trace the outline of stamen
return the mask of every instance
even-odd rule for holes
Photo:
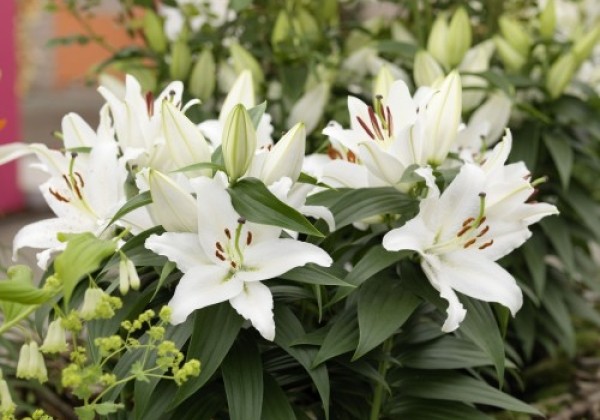
[[[351,151],[349,150],[347,153],[347,161],[351,163],[356,163],[357,159],[355,154]]]
[[[481,219],[478,224],[477,227],[480,227],[487,219],[487,217],[485,216],[482,218]]]
[[[489,230],[489,225],[486,225],[480,232],[477,236],[477,237],[481,237],[485,235]]]
[[[49,188],[49,192],[59,201],[67,203],[71,201],[70,200],[60,194],[52,189],[53,188]]]
[[[62,176],[64,180],[67,185],[67,186],[72,192],[73,188],[71,184],[66,175],[63,174]]]
[[[375,113],[372,107],[369,107],[368,110],[369,115],[373,129],[374,129],[378,139],[382,141],[384,140],[384,138],[380,127],[379,126],[379,122]]]
[[[225,261],[226,259],[218,250],[215,252],[215,256],[222,261]]]
[[[327,153],[328,157],[332,160],[341,159],[343,159],[343,157],[341,153],[330,145],[328,147]]]
[[[224,249],[220,243],[221,242],[216,242],[216,248],[219,250],[217,251],[224,252]]]
[[[74,182],[73,185],[74,190],[77,196],[80,200],[83,200],[83,197],[81,192],[76,182]]]
[[[147,92],[145,98],[146,102],[147,112],[149,116],[153,116],[154,110],[154,102],[153,93],[151,92]]]
[[[390,106],[386,106],[387,113],[387,117],[388,133],[389,137],[392,137],[393,127],[393,121],[391,111],[389,107]]]
[[[464,225],[462,229],[457,233],[457,237],[461,237],[463,235],[472,228],[471,227],[470,225]]]
[[[364,121],[359,117],[361,116],[357,116],[356,118],[359,123],[364,130],[372,140],[375,140],[375,136],[372,132],[368,127]]]
[[[479,249],[482,250],[491,246],[494,242],[494,240],[493,239],[488,242],[480,246]]]
[[[253,232],[248,231],[247,234],[246,244],[249,245],[251,244],[253,238],[252,233]]]
[[[475,220],[473,217],[471,217],[467,218],[463,223],[462,226],[465,226],[469,224]]]
[[[231,234],[229,229],[227,228],[225,228],[224,232],[227,238],[230,239],[231,239]]]
[[[233,269],[236,269],[237,268],[237,264],[233,261],[230,261],[230,264]]]
[[[465,243],[463,247],[466,248],[467,248],[472,245],[476,242],[476,239],[474,238],[470,240]]]
[[[74,174],[78,179],[80,183],[80,187],[83,188],[85,185],[82,175],[78,172],[74,172]]]

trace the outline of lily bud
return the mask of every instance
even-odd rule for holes
[[[252,73],[253,79],[256,85],[260,85],[264,80],[264,75],[261,67],[257,60],[244,48],[237,42],[232,42],[229,49],[235,70],[238,74],[244,70],[248,70]]]
[[[305,8],[301,7],[296,10],[296,18],[295,22],[297,25],[298,30],[297,33],[301,34],[303,38],[303,41],[309,44],[316,42],[320,37],[321,33],[317,22],[313,16],[305,9]]]
[[[544,38],[548,39],[552,38],[555,30],[556,24],[556,9],[554,0],[548,0],[546,4],[539,17],[540,31],[540,35]]]
[[[167,50],[168,42],[164,30],[164,25],[160,17],[155,12],[147,8],[142,21],[143,32],[150,48],[154,51],[162,54]]]
[[[178,41],[171,45],[171,60],[169,69],[170,75],[173,80],[186,80],[191,68],[192,59],[190,50],[186,42]]]
[[[516,20],[507,16],[501,16],[499,20],[499,24],[502,35],[507,42],[522,55],[526,57],[533,42],[531,37],[523,25]]]
[[[471,25],[467,11],[463,7],[459,7],[455,12],[451,19],[448,31],[448,38],[447,51],[448,63],[450,67],[455,67],[461,62],[467,50],[471,47],[472,39],[472,34]]]
[[[59,353],[63,352],[67,350],[66,334],[61,319],[56,319],[49,324],[46,336],[40,350],[45,353]]]
[[[562,94],[571,80],[577,68],[577,59],[574,52],[570,52],[559,57],[551,66],[546,77],[546,88],[552,98],[556,98]]]
[[[432,86],[436,80],[444,77],[444,72],[442,68],[432,55],[426,50],[421,50],[416,53],[414,63],[413,74],[417,87],[426,86]]]
[[[273,30],[271,36],[271,45],[275,51],[279,51],[285,43],[286,44],[289,40],[290,35],[291,23],[289,17],[289,13],[285,10],[280,10],[277,16]]]
[[[219,116],[219,120],[222,125],[224,124],[231,111],[235,105],[240,104],[249,109],[255,106],[255,94],[253,84],[253,77],[250,70],[243,70],[237,77],[223,103]]]
[[[128,293],[130,287],[134,290],[138,290],[140,285],[140,281],[139,276],[135,267],[132,261],[123,254],[122,253],[119,265],[119,273],[120,285],[119,285],[121,294],[124,295]]]
[[[148,176],[148,181],[153,203],[148,208],[154,222],[163,226],[165,230],[175,232],[196,232],[198,228],[197,211],[197,206],[196,201],[190,193],[186,191],[177,183],[171,178],[156,170],[150,169]],[[133,275],[133,280],[139,284],[139,279],[137,273],[133,274],[135,268],[132,263],[122,262],[122,273],[121,278],[126,277],[131,287],[135,289],[131,283]]]
[[[31,342],[23,345],[20,350],[19,360],[18,361],[16,375],[18,378],[29,379],[36,379],[41,383],[48,381],[46,366],[42,355],[39,350],[38,346],[36,342]]]
[[[256,132],[250,117],[244,105],[238,104],[232,110],[226,120],[223,131],[222,144],[222,150],[225,167],[231,183],[244,175],[252,162],[256,148],[257,142]]]
[[[208,100],[212,95],[215,89],[216,83],[216,64],[212,52],[209,48],[205,48],[199,56],[192,70],[189,81],[189,90],[192,95],[204,101]]]
[[[445,67],[449,67],[449,61],[447,44],[449,35],[449,29],[445,15],[441,14],[435,21],[432,27],[427,44],[427,49],[434,58]]]
[[[84,300],[81,309],[79,310],[81,318],[85,320],[90,320],[96,317],[96,312],[100,305],[105,294],[103,290],[95,287],[91,287],[86,290],[84,296]]]
[[[374,80],[373,85],[373,101],[374,103],[377,96],[381,96],[383,103],[387,103],[387,96],[391,86],[394,82],[394,78],[387,65],[382,65],[377,75]]]
[[[287,120],[287,126],[289,127],[294,125],[299,122],[304,122],[307,134],[308,133],[312,132],[318,125],[324,112],[325,106],[329,97],[330,87],[329,83],[321,82],[311,89],[304,93],[304,94],[294,105]]]
[[[2,376],[0,372],[0,413],[8,413],[14,411],[15,405],[12,399],[6,380],[2,379]]]
[[[293,182],[297,181],[300,175],[305,154],[306,136],[306,131],[303,123],[298,123],[288,131],[275,145],[268,154],[261,172],[260,179],[268,186],[284,177],[290,178]]]
[[[512,72],[519,72],[526,62],[526,57],[524,56],[502,37],[497,36],[493,39],[501,59],[507,69]]]
[[[596,44],[600,37],[600,24],[596,24],[595,28],[586,33],[574,44],[573,49],[573,53],[577,61],[577,65],[581,64],[584,61],[589,57]]]

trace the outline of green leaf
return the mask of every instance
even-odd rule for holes
[[[297,420],[292,407],[286,394],[272,376],[265,372],[263,380],[264,384],[264,394],[262,412],[262,420]]]
[[[564,348],[570,357],[574,357],[576,349],[575,333],[568,307],[565,301],[565,292],[551,281],[546,289],[546,292],[542,301],[544,307],[552,319],[551,326],[555,333],[555,337],[559,340],[562,348]]]
[[[462,74],[481,77],[487,81],[493,86],[505,92],[508,96],[512,96],[514,89],[513,85],[504,74],[498,71],[492,70],[489,70],[481,72],[472,72],[474,73],[466,72]]]
[[[309,264],[305,266],[295,268],[280,276],[280,278],[307,284],[323,285],[328,286],[339,286],[354,287],[330,272],[331,270],[317,266],[313,264]]]
[[[228,189],[231,197],[233,206],[237,212],[248,220],[252,222],[277,226],[285,229],[289,229],[297,232],[320,237],[325,236],[318,230],[301,214],[296,210],[281,201],[271,193],[261,181],[251,178],[244,178]]]
[[[396,214],[409,215],[416,211],[418,207],[418,202],[406,195],[390,187],[385,187],[381,188],[345,189],[323,191],[308,198],[307,204],[312,205],[324,205],[329,207],[334,216],[337,229],[358,221],[375,216],[387,214]]]
[[[200,162],[183,167],[171,172],[175,173],[193,171],[205,169],[211,169],[216,172],[217,171],[225,171],[225,166],[211,162]]]
[[[0,300],[4,304],[12,303],[28,305],[32,305],[44,303],[54,295],[46,290],[39,289],[33,286],[33,274],[29,267],[21,265],[17,265],[7,269],[8,279],[4,281],[0,281]],[[7,310],[7,306],[3,305],[3,311],[6,322],[16,314],[11,312],[17,312],[24,307],[22,306],[7,305],[12,309]]]
[[[358,359],[371,350],[382,343],[403,325],[418,306],[421,301],[409,291],[405,289],[399,279],[391,279],[384,277],[375,277],[362,285],[358,293],[358,310],[359,342],[352,360]]]
[[[588,229],[595,235],[596,240],[600,242],[600,218],[598,215],[598,204],[583,190],[578,186],[570,186],[568,193],[561,194],[565,203],[572,207]]]
[[[262,103],[248,110],[248,113],[255,129],[257,129],[259,125],[261,119],[266,110],[267,105],[266,101],[263,101]]]
[[[527,167],[530,171],[535,172],[537,163],[541,133],[540,125],[536,123],[523,124],[525,125],[519,130],[515,130],[514,133],[515,138],[511,152],[511,162],[524,161]]]
[[[543,138],[546,145],[554,162],[560,178],[563,189],[567,190],[569,183],[574,161],[574,155],[568,139],[564,136],[557,133],[546,133]]]
[[[536,294],[540,299],[543,295],[546,281],[546,265],[544,259],[547,253],[546,246],[546,242],[538,235],[533,235],[523,246],[522,248],[525,261],[531,276]]]
[[[233,420],[260,419],[263,403],[263,371],[261,357],[255,342],[247,337],[242,337],[235,342],[223,362],[221,368],[228,403],[229,413],[229,418]]]
[[[317,353],[317,349],[300,346],[296,346],[292,347],[292,343],[296,338],[304,336],[305,332],[300,322],[288,307],[280,305],[276,305],[274,310],[276,325],[276,330],[275,343],[277,344],[300,364],[307,372],[311,378],[321,398],[326,419],[329,419],[330,387],[329,377],[326,365],[323,364],[317,367],[313,367],[313,361]]]
[[[356,315],[356,307],[352,306],[347,308],[341,315],[333,319],[330,323],[331,327],[324,340],[322,345],[317,354],[312,366],[317,366],[334,357],[351,351],[356,348],[358,341],[358,325]]]
[[[454,401],[466,403],[483,404],[514,411],[537,415],[542,415],[537,409],[487,384],[482,379],[477,379],[454,372],[429,372],[422,370],[403,370],[399,385],[399,391],[401,395],[430,399]]]
[[[562,218],[552,217],[541,220],[540,225],[544,232],[549,239],[558,255],[569,273],[575,272],[574,253],[573,246],[569,232],[569,228],[566,223]]]
[[[196,311],[194,318],[194,328],[187,354],[188,360],[194,358],[200,360],[203,365],[199,377],[189,379],[186,383],[181,386],[174,401],[173,406],[179,405],[184,400],[192,395],[205,384],[219,367],[233,344],[243,323],[243,318],[236,313],[228,302],[225,302]]]
[[[473,420],[491,420],[493,418],[482,413],[475,408],[459,402],[449,401],[433,401],[429,399],[407,398],[402,398],[392,409],[390,413],[394,418],[403,419],[436,420],[462,420],[466,419]]]
[[[392,265],[411,254],[411,251],[401,251],[395,252],[385,250],[382,245],[376,245],[369,249],[366,253],[347,275],[344,281],[352,285],[358,286],[376,274]]]
[[[88,233],[70,235],[66,235],[67,243],[66,249],[61,254],[57,256],[54,262],[55,275],[60,279],[63,285],[65,304],[66,306],[69,302],[73,291],[82,278],[100,268],[101,264],[105,259],[114,254],[117,245],[115,241],[111,240],[104,240],[100,239],[88,232]]]
[[[478,301],[466,296],[461,296],[461,300],[465,307],[467,314],[460,327],[460,331],[469,337],[490,359],[494,364],[500,385],[501,387],[504,379],[505,361],[505,356],[504,341],[499,327],[493,312],[489,304],[485,302]]]
[[[136,209],[150,204],[152,203],[152,199],[150,191],[147,191],[135,196],[129,200],[119,209],[111,220],[109,226],[113,224],[115,221],[120,219],[127,214]]]
[[[163,267],[162,268],[161,273],[159,278],[153,295],[151,299],[151,302],[155,298],[158,292],[161,288],[167,278],[176,268],[176,264],[171,261],[167,261]]]
[[[253,0],[231,0],[229,5],[231,9],[237,12],[239,12],[247,8],[252,4]]]

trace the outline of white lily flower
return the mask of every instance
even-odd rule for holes
[[[198,127],[211,143],[212,147],[216,149],[221,144],[225,123],[229,114],[237,104],[242,104],[247,110],[257,105],[256,104],[252,75],[249,70],[244,70],[239,75],[230,90],[221,108],[218,120],[208,120],[199,124]],[[256,130],[258,145],[259,148],[266,148],[273,145],[272,137],[271,137],[273,129],[270,114],[263,114]]]
[[[189,26],[192,31],[196,32],[206,23],[216,27],[220,26],[229,21],[235,19],[236,13],[229,8],[229,1],[225,0],[176,0],[178,7],[171,7],[160,4],[159,9],[159,14],[165,18],[165,23],[164,30],[168,38],[172,41],[177,39],[185,26],[186,18],[183,9],[193,9],[195,13],[189,19]]]
[[[481,73],[489,70],[490,61],[495,49],[495,43],[491,40],[487,40],[476,45],[468,50],[458,68],[461,73]],[[485,88],[489,84],[484,78],[472,75],[461,75],[463,88],[462,99],[463,111],[470,111],[482,102],[486,94]]]
[[[294,105],[291,110],[287,120],[287,126],[290,127],[302,121],[306,126],[307,133],[311,133],[317,126],[320,121],[329,98],[330,88],[330,84],[326,82],[321,82],[314,87],[304,93],[304,94]]]
[[[433,287],[439,291],[442,298],[448,301],[447,318],[441,329],[446,332],[454,331],[465,317],[466,312],[455,291],[480,300],[499,303],[507,307],[513,315],[519,310],[522,304],[522,293],[513,277],[495,261],[521,245],[531,236],[528,226],[546,216],[558,213],[555,207],[545,203],[526,203],[535,189],[522,175],[522,169],[526,169],[523,164],[503,165],[512,143],[508,134],[504,141],[495,148],[490,159],[481,167],[469,163],[465,164],[450,186],[440,195],[434,183],[429,182],[430,191],[428,197],[421,201],[419,214],[403,226],[393,230],[384,236],[383,245],[388,250],[414,250],[420,254],[422,268]]]
[[[326,252],[314,245],[290,239],[280,239],[281,229],[272,226],[260,225],[245,221],[234,211],[229,195],[217,179],[199,178],[194,180],[198,203],[198,234],[168,232],[159,236],[153,234],[146,242],[146,247],[176,263],[179,269],[184,273],[169,304],[172,311],[171,323],[180,324],[195,310],[227,300],[240,315],[249,320],[265,339],[274,340],[275,326],[273,316],[273,299],[270,290],[261,281],[276,277],[294,268],[310,263],[328,267],[333,262]],[[205,197],[212,197],[209,203]]]
[[[197,213],[195,200],[190,192],[174,179],[156,170],[150,170],[148,174],[148,187],[151,193],[153,203],[148,206],[148,212],[150,213],[153,223],[149,228],[155,225],[162,225],[166,231],[185,232],[197,232],[198,227],[197,222]]]

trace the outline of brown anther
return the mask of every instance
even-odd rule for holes
[[[55,191],[51,188],[49,188],[49,192],[59,201],[67,203],[71,201],[59,193]]]
[[[375,140],[375,136],[364,121],[360,118],[360,116],[355,117],[363,129],[371,139]]]
[[[77,178],[79,180],[80,186],[82,189],[85,185],[82,175],[78,172],[74,172],[74,174]]]
[[[472,228],[471,227],[470,225],[466,225],[457,233],[457,237],[459,237],[463,235]]]
[[[464,248],[467,248],[472,245],[476,242],[476,239],[474,238],[468,241],[464,244]]]
[[[215,256],[222,261],[225,261],[226,259],[218,250],[215,252]]]
[[[67,186],[72,192],[73,188],[70,181],[69,180],[67,176],[63,174],[62,177],[67,185]]]
[[[221,242],[216,242],[216,248],[219,250],[217,251],[224,252],[224,249],[220,243]]]
[[[76,182],[72,182],[73,190],[76,194],[79,199],[82,200],[83,198],[82,194],[79,188],[79,187]]]
[[[251,244],[253,238],[252,233],[253,232],[248,231],[247,234],[246,244],[249,245]]]
[[[374,129],[378,139],[383,140],[384,138],[381,129],[379,125],[379,122],[375,113],[375,112],[372,107],[369,107],[368,110],[369,115],[373,129]]]
[[[487,219],[485,215],[484,217],[482,217],[477,226],[478,227],[480,227]]]
[[[480,232],[477,236],[477,237],[481,237],[485,235],[489,230],[489,225],[486,225]]]
[[[390,106],[386,106],[387,116],[388,133],[389,137],[391,137],[393,132],[393,120],[390,108],[388,107]]]
[[[230,264],[233,269],[236,269],[237,268],[237,264],[233,261],[230,261]]]
[[[224,232],[227,238],[230,239],[231,239],[231,234],[229,229],[227,228],[225,228]]]
[[[347,161],[351,163],[356,163],[357,159],[355,154],[351,151],[349,150],[347,153]]]
[[[479,247],[480,250],[482,250],[491,246],[494,242],[494,240],[493,239],[488,242],[487,242]]]
[[[333,146],[329,145],[327,150],[327,154],[330,159],[332,160],[339,159],[343,159],[343,157],[341,153],[336,149]]]
[[[154,111],[154,102],[153,93],[151,92],[147,92],[145,96],[147,111],[148,115],[151,116],[153,115]]]
[[[462,226],[466,226],[468,225],[475,220],[473,217],[471,217],[467,218],[463,223]]]

